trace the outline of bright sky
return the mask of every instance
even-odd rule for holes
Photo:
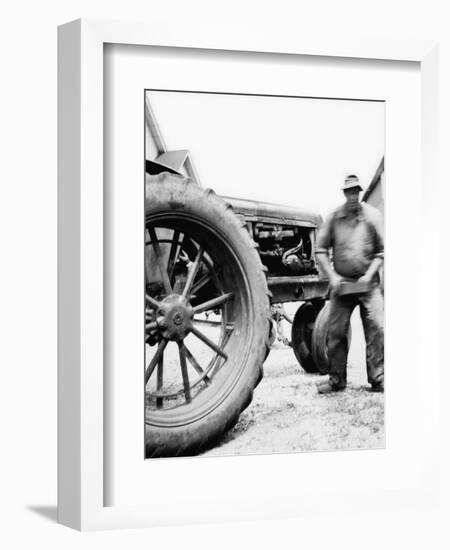
[[[369,184],[384,153],[385,139],[385,103],[361,101],[221,95],[171,92],[149,92],[151,104],[168,149],[189,149],[203,187],[212,187],[218,194],[285,204],[310,209],[324,215],[344,201],[340,186],[346,174],[357,173],[364,188]]]

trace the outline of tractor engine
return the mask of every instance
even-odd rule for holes
[[[270,274],[277,275],[286,275],[291,274],[300,275],[313,274],[317,273],[316,265],[313,257],[310,230],[306,228],[302,228],[298,226],[293,226],[264,223],[256,223],[254,227],[254,233],[253,238],[259,245],[261,261],[268,269]]]

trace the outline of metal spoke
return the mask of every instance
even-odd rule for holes
[[[226,353],[216,344],[212,341],[205,335],[194,326],[192,324],[189,330],[208,346],[215,351],[224,358],[227,359],[228,357]]]
[[[162,355],[158,362],[157,373],[157,393],[158,391],[159,393],[162,388],[163,384],[163,357]],[[156,406],[158,409],[162,408],[163,404],[163,399],[159,396],[156,400]]]
[[[161,306],[161,304],[156,300],[150,296],[151,295],[146,294],[146,300],[150,306],[151,307],[156,310],[158,310]]]
[[[191,290],[191,294],[195,294],[206,284],[212,279],[212,275],[211,273],[207,273],[198,281],[194,284]]]
[[[234,329],[234,325],[232,324],[227,324],[225,327],[225,333],[221,343],[222,347],[226,346],[231,336],[232,332]],[[217,358],[216,356],[215,360],[213,359],[206,369],[208,373],[213,366],[216,371],[221,367],[221,363],[225,362],[223,361],[222,357]]]
[[[154,228],[152,226],[148,226],[149,233],[152,243],[160,273],[163,280],[163,284],[167,295],[172,294],[172,288],[166,268],[165,268],[161,251],[156,235]]]
[[[208,326],[216,328],[220,328],[224,325],[222,321],[214,321],[206,319],[197,319],[193,318],[192,323],[193,323],[201,325]],[[232,323],[227,323],[224,328],[226,329],[224,330],[231,333],[234,329],[234,324]]]
[[[168,271],[169,279],[172,283],[174,277],[174,273],[175,267],[177,263],[181,253],[185,248],[187,244],[190,241],[189,236],[180,232],[179,235],[182,236],[181,241],[179,237],[178,239],[177,246],[175,250],[175,254],[173,259],[173,263],[170,269],[169,265],[170,259],[170,255],[169,253]]]
[[[188,298],[194,279],[197,273],[204,250],[203,246],[200,246],[195,259],[189,270],[185,286],[183,290],[182,297],[184,299]]]
[[[203,325],[210,326],[217,328],[219,328],[221,327],[223,323],[220,321],[213,321],[206,319],[193,319],[192,322],[195,323]]]
[[[187,358],[193,367],[196,371],[204,380],[206,384],[210,384],[210,378],[206,375],[205,375],[204,371],[195,358],[185,345],[184,346],[184,350]]]
[[[189,380],[186,361],[186,355],[185,348],[182,342],[178,343],[179,350],[179,354],[183,383],[184,391],[187,404],[191,402],[191,397]]]
[[[207,310],[217,308],[218,306],[223,304],[230,299],[233,295],[233,293],[227,293],[203,303],[198,305],[193,308],[194,314],[203,312]]]
[[[145,375],[145,381],[146,385],[153,372],[156,366],[162,357],[164,352],[164,350],[167,344],[167,340],[163,339],[162,339],[155,354],[146,370]]]
[[[172,281],[173,273],[176,261],[179,243],[179,238],[180,234],[179,230],[174,230],[169,256],[167,270],[168,276],[170,281]]]

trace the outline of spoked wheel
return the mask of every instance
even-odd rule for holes
[[[295,355],[300,364],[307,373],[318,373],[318,368],[312,354],[312,343],[314,326],[318,311],[318,308],[312,302],[305,302],[298,309],[294,317],[291,332],[292,347]]]
[[[147,245],[157,264],[162,263],[164,268],[168,266],[167,288],[156,297],[146,294],[146,329],[148,333],[148,342],[156,344],[156,348],[146,368],[146,383],[150,381],[153,371],[157,368],[156,386],[152,383],[147,386],[147,402],[150,408],[155,403],[157,409],[168,409],[176,407],[181,403],[189,403],[202,388],[202,383],[206,386],[210,384],[213,369],[217,369],[229,358],[225,348],[228,340],[235,328],[235,323],[227,320],[236,318],[233,300],[234,292],[225,292],[224,285],[219,278],[213,261],[203,245],[177,230],[171,230],[159,222],[157,228],[151,222],[146,225],[150,240]],[[165,243],[170,243],[170,252],[167,264],[163,261],[161,249]],[[181,266],[181,270],[177,275],[173,275],[174,266]],[[190,349],[195,349],[195,355]],[[207,367],[201,367],[205,362]]]
[[[146,457],[195,454],[209,446],[226,430],[236,423],[240,413],[251,401],[253,390],[261,376],[268,336],[269,320],[268,290],[260,259],[248,234],[232,211],[219,197],[178,176],[165,173],[155,177],[148,176],[146,187],[146,335]]]

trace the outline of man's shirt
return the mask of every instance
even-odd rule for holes
[[[358,212],[352,213],[347,211],[345,204],[336,209],[325,221],[318,233],[316,254],[327,253],[332,248],[332,259],[335,271],[343,277],[358,278],[364,274],[375,257],[384,258],[384,243],[382,218],[379,211],[366,203],[360,203]]]

